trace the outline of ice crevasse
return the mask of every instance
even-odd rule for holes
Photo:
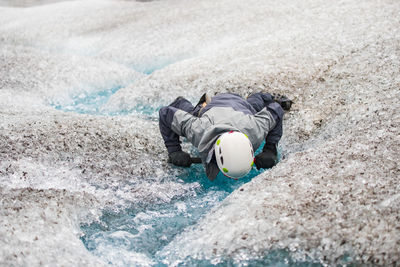
[[[400,2],[391,0],[362,2],[351,0],[329,2],[317,0],[297,1],[140,1],[59,1],[51,3],[31,0],[26,7],[11,6],[9,1],[0,1],[0,260],[4,265],[149,265],[232,264],[260,263],[272,251],[287,251],[291,263],[334,264],[360,263],[388,265],[400,262],[400,186],[398,181],[400,156],[400,89]],[[218,191],[202,180],[200,167],[190,172],[166,164],[167,153],[158,130],[157,109],[181,95],[195,102],[204,93],[233,92],[245,96],[258,91],[284,94],[294,99],[293,109],[284,116],[284,135],[280,144],[282,159],[277,166],[256,176],[230,193],[223,189],[236,187],[230,183]],[[82,237],[95,228],[82,229],[82,225],[96,224],[107,233],[107,213],[115,223],[120,212],[131,211],[135,222],[142,222],[152,214],[160,220],[167,220],[171,210],[152,210],[172,202],[173,212],[195,217],[180,233],[162,235],[157,251],[137,249],[129,242],[145,231],[148,224],[129,233],[121,231],[101,239],[102,232],[94,233],[92,243],[84,243]],[[109,250],[107,238],[120,241],[120,254],[101,254]],[[204,214],[197,214],[195,208],[209,203]],[[191,151],[190,144],[184,144],[184,149]],[[200,177],[187,177],[195,172]]]

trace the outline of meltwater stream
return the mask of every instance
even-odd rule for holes
[[[114,266],[164,266],[171,265],[170,259],[164,257],[169,253],[163,250],[177,235],[194,226],[209,211],[215,207],[233,191],[262,172],[254,169],[245,177],[237,181],[228,179],[221,174],[212,182],[207,179],[203,167],[199,164],[183,170],[180,175],[173,177],[173,174],[164,174],[170,179],[178,183],[191,183],[197,185],[190,194],[175,195],[170,201],[150,203],[132,203],[130,207],[123,210],[104,210],[100,220],[80,226],[83,232],[81,239],[87,249],[105,262]],[[54,108],[67,112],[74,112],[82,114],[101,115],[126,115],[141,116],[152,121],[157,120],[158,108],[138,105],[134,110],[117,114],[103,114],[101,108],[113,94],[119,90],[122,86],[118,86],[91,94],[82,94],[72,98],[72,102],[66,105],[54,104]],[[175,262],[175,264],[184,265],[208,266],[213,265],[222,266],[231,265],[272,266],[280,265],[312,266],[317,264],[312,262],[293,260],[287,251],[270,251],[263,258],[245,257],[241,259],[222,258],[202,260],[188,258]],[[260,152],[262,145],[256,153]]]
[[[134,206],[122,212],[105,211],[100,222],[96,222],[82,227],[85,234],[82,239],[87,248],[96,255],[102,258],[107,262],[113,265],[123,266],[133,265],[162,264],[164,259],[157,254],[180,233],[188,227],[195,224],[207,211],[214,207],[230,193],[239,186],[249,180],[259,172],[254,171],[239,183],[233,180],[223,179],[225,177],[218,177],[216,182],[209,182],[205,176],[201,166],[197,165],[186,170],[175,180],[185,183],[198,183],[199,185],[191,195],[179,196],[173,198],[170,202],[158,204],[147,203]]]

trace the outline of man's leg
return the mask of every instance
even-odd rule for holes
[[[192,114],[194,110],[194,107],[191,102],[184,98],[180,96],[181,97],[176,98],[169,106],[176,107],[174,108],[180,109],[189,113]]]

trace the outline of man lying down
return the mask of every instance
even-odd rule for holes
[[[159,128],[169,155],[169,162],[177,166],[188,167],[192,164],[192,159],[188,153],[183,151],[181,147],[180,136],[186,137],[200,152],[201,161],[205,167],[207,177],[213,181],[220,171],[226,176],[235,179],[245,176],[251,169],[254,163],[257,169],[273,167],[277,161],[277,145],[282,135],[282,122],[284,111],[290,109],[292,101],[283,95],[275,97],[268,93],[259,92],[251,95],[245,99],[236,94],[228,93],[218,94],[211,98],[208,94],[204,94],[197,105],[193,106],[188,100],[182,97],[178,97],[168,106],[162,107],[159,112]],[[265,139],[265,144],[261,152],[254,157],[254,153]]]

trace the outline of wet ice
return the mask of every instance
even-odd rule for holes
[[[159,234],[159,239],[168,243],[156,255],[165,264],[253,263],[267,264],[272,259],[285,264],[315,261],[330,264],[352,261],[370,264],[390,265],[399,261],[399,166],[399,58],[399,5],[397,1],[363,2],[349,0],[337,2],[311,0],[278,2],[270,1],[200,1],[187,2],[171,1],[138,2],[130,1],[69,1],[24,8],[0,7],[0,173],[1,201],[0,258],[6,264],[102,265],[110,261],[123,264],[151,265],[158,261],[140,252],[124,248],[135,234],[117,230],[109,235],[121,244],[119,252],[110,252],[115,244],[93,238],[103,245],[88,252],[79,238],[83,233],[79,225],[95,225],[104,219],[105,211],[118,217],[140,205],[156,209],[169,203],[176,214],[191,214],[190,209],[180,198],[196,201],[199,188],[207,187],[199,177],[189,181],[179,178],[186,172],[165,163],[167,155],[158,131],[156,110],[180,95],[194,101],[205,92],[235,92],[244,96],[259,90],[285,94],[295,99],[293,110],[285,115],[285,131],[281,145],[283,160],[273,169],[256,177],[231,194],[203,218],[189,222],[189,227],[174,236]],[[146,210],[137,219],[146,222]],[[119,226],[111,218],[109,227]],[[93,227],[100,236],[105,233]]]

